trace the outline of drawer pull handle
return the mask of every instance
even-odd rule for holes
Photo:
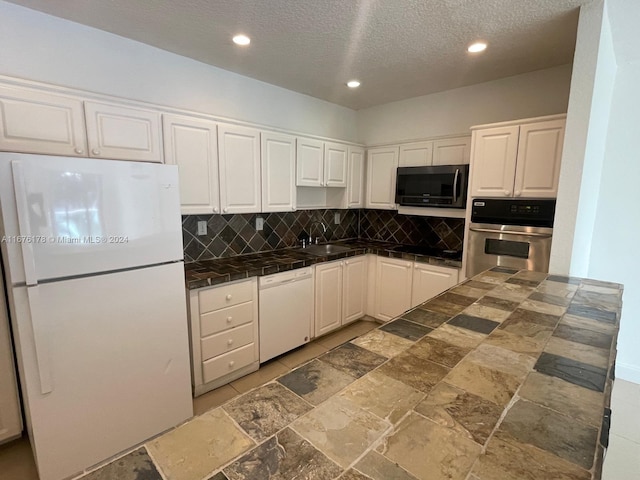
[[[230,347],[233,343],[233,340],[231,339],[229,339],[227,343]]]
[[[234,361],[230,361],[229,363],[229,367],[232,368],[234,367],[235,363]]]
[[[226,296],[226,300],[228,301],[232,299],[232,295],[231,294],[227,294]]]
[[[228,316],[227,319],[227,323],[231,323],[233,318],[232,316]]]

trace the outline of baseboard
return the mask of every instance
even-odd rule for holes
[[[640,367],[634,365],[623,363],[616,362],[615,367],[615,378],[619,378],[633,383],[640,384]]]

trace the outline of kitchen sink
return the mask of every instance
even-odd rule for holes
[[[351,250],[351,248],[345,246],[330,244],[326,244],[322,245],[311,245],[297,250],[311,255],[322,256],[330,255],[340,253],[346,252]]]

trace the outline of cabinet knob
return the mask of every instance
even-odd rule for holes
[[[224,208],[223,211],[225,213],[229,212],[228,211],[228,208]]]
[[[94,155],[100,155],[100,150],[98,149],[92,149],[91,153]]]
[[[80,155],[84,153],[84,150],[80,148],[75,148],[75,150],[74,150],[76,154]]]
[[[515,196],[519,196],[521,195],[521,191],[517,190],[515,192]]]
[[[504,193],[505,196],[509,196],[511,192],[509,190],[505,190]]]
[[[213,213],[218,213],[218,208],[216,207],[213,208]]]
[[[227,294],[226,296],[226,300],[228,301],[232,299],[232,295],[231,294]]]
[[[230,361],[229,363],[229,367],[232,368],[234,367],[235,363],[234,361]]]
[[[233,318],[232,316],[228,316],[227,319],[227,323],[231,323]]]
[[[230,347],[233,343],[233,340],[231,339],[229,339],[227,343]]]
[[[411,267],[413,265],[411,263],[407,263],[406,265],[407,267]]]
[[[349,265],[349,262],[347,261],[344,262],[345,265]]]

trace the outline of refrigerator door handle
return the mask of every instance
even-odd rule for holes
[[[47,326],[47,316],[42,314],[39,290],[39,286],[27,287],[28,301],[29,305],[31,325],[33,333],[34,348],[36,356],[36,361],[40,383],[40,390],[43,395],[47,394],[53,391],[53,383],[50,365],[49,339],[50,337]]]
[[[11,163],[15,196],[18,218],[18,227],[25,274],[25,278],[27,286],[32,286],[37,285],[37,279],[33,246],[33,239],[31,235],[29,218],[28,203],[21,162],[14,159]]]

